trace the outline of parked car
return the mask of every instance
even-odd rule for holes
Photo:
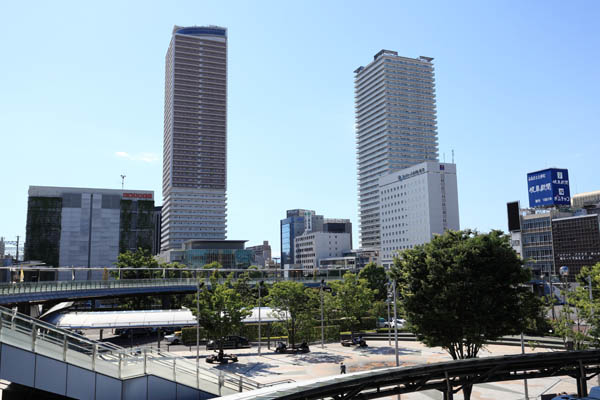
[[[167,335],[163,338],[169,343],[167,344],[174,345],[182,343],[182,331],[179,331],[175,332],[173,334]]]
[[[400,329],[401,328],[403,328],[406,322],[406,320],[404,319],[396,319],[394,323],[394,320],[389,321],[385,321],[384,326],[384,327],[389,328],[394,328],[395,326]]]
[[[231,349],[234,348],[239,348],[250,347],[250,344],[247,338],[239,336],[227,336],[222,339],[224,340],[223,344],[223,348]],[[208,350],[219,349],[219,343],[213,340],[209,340],[206,345],[206,349]]]
[[[126,336],[137,336],[150,335],[152,332],[152,328],[119,328],[115,329],[115,335]]]
[[[376,325],[377,328],[384,328],[386,327],[385,322],[386,324],[386,320],[383,318],[379,317],[377,320]]]

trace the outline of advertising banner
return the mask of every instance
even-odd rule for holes
[[[546,207],[558,205],[570,205],[570,194],[568,173],[567,169],[550,168],[545,170],[530,173],[527,175],[529,199],[529,203],[530,207]]]

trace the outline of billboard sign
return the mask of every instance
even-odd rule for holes
[[[570,205],[570,194],[568,173],[567,169],[550,168],[550,169],[543,170],[527,174],[529,201],[530,207],[545,207],[559,205]]]

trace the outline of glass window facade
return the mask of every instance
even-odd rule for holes
[[[185,264],[191,268],[201,268],[205,265],[216,261],[222,265],[225,269],[243,269],[247,268],[251,265],[253,252],[252,250],[240,249],[194,249],[185,251]]]

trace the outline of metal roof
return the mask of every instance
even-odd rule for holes
[[[152,310],[130,311],[110,311],[57,313],[49,316],[44,320],[60,328],[77,329],[103,329],[137,327],[146,327],[191,326],[196,324],[196,318],[189,309],[183,309],[179,310]],[[276,311],[269,307],[261,307],[261,323],[267,323],[279,321],[285,319],[285,314]],[[243,320],[242,323],[247,324],[251,324],[258,323],[258,306],[252,310],[252,314]]]

